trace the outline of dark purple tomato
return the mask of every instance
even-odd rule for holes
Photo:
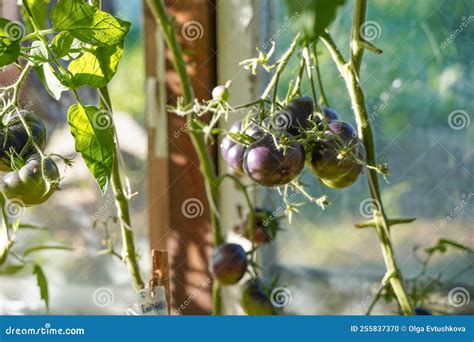
[[[420,307],[418,307],[414,309],[416,315],[432,315],[432,314],[431,310]]]
[[[325,107],[327,108],[323,108],[323,114],[319,113],[317,114],[316,119],[318,126],[321,130],[325,129],[329,123],[335,121],[339,121],[340,119],[338,114],[333,109],[329,108]],[[323,123],[324,120],[324,125]]]
[[[214,250],[211,260],[210,267],[214,278],[224,285],[231,285],[236,283],[243,277],[247,270],[248,262],[247,255],[244,249],[240,245],[233,243],[225,243]]]
[[[255,182],[261,185],[270,187],[283,185],[288,183],[300,174],[304,166],[305,155],[302,145],[298,143],[291,144],[285,151],[282,149],[278,150],[271,135],[265,135],[260,139],[248,146],[244,158],[243,164],[246,175]]]
[[[7,171],[11,170],[11,161],[9,155],[13,152],[26,159],[35,152],[34,147],[28,139],[28,136],[25,127],[21,121],[18,113],[14,113],[10,115],[5,114],[0,124],[0,171]],[[43,150],[46,142],[46,129],[42,121],[32,112],[23,112],[21,114],[31,131],[33,138],[38,146]]]
[[[319,177],[324,184],[330,187],[337,188],[343,188],[352,184],[358,177],[362,169],[362,165],[354,160],[353,156],[347,156],[342,159],[338,158],[342,149],[351,147],[351,152],[360,159],[364,159],[364,149],[362,144],[357,137],[355,129],[348,123],[341,121],[333,121],[328,123],[328,129],[325,133],[326,139],[320,141],[316,147],[312,152],[311,157],[311,168],[314,174]]]
[[[275,116],[273,120],[273,125],[275,129],[281,130],[286,129],[286,131],[293,135],[297,135],[303,130],[309,128],[311,125],[311,117],[314,111],[314,103],[312,98],[307,96],[295,98],[287,104],[287,105],[283,110],[278,112]]]
[[[222,155],[224,159],[227,163],[235,172],[240,173],[244,173],[243,166],[243,160],[246,148],[248,148],[245,145],[238,143],[233,140],[228,136],[225,136],[221,142],[220,148]],[[258,127],[253,126],[246,129],[244,133],[254,138],[258,138],[261,133]],[[232,125],[229,130],[230,133],[236,133],[241,132],[242,126],[242,121],[238,120]]]
[[[276,315],[277,311],[273,305],[269,297],[268,292],[265,286],[261,280],[255,278],[250,280],[244,285],[242,293],[241,301],[241,305],[243,309],[247,315],[257,316],[261,316]]]
[[[279,227],[278,226],[278,219],[274,216],[272,212],[268,210],[260,208],[255,208],[253,216],[253,222],[249,222],[252,217],[250,214],[247,217],[240,225],[236,227],[236,232],[255,244],[260,245],[267,243],[273,240]]]
[[[329,122],[333,121],[337,121],[341,119],[340,118],[336,111],[332,110],[334,109],[329,108],[325,107],[327,108],[323,108],[324,114],[324,118]]]

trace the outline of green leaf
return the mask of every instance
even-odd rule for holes
[[[61,96],[62,92],[68,90],[68,87],[62,84],[57,75],[49,63],[45,63],[40,66],[36,66],[35,69],[42,83],[47,91],[54,99],[59,100]]]
[[[83,42],[98,46],[110,46],[115,45],[122,41],[130,28],[130,23],[119,19],[104,11],[100,11],[97,7],[89,5],[82,0],[61,0],[52,9],[51,15],[54,31],[67,31]]]
[[[0,275],[11,275],[15,274],[19,272],[25,268],[25,265],[12,265],[2,268],[0,268]]]
[[[114,76],[117,70],[119,61],[123,52],[123,42],[114,46],[108,47],[96,47],[87,51],[80,57],[69,64],[68,69],[72,76],[72,82],[71,86],[75,88],[86,85],[97,88],[101,88],[106,86]]]
[[[48,26],[48,10],[49,0],[22,0],[23,4],[21,11],[22,18],[24,19],[25,24],[28,28],[30,32],[34,31],[33,27],[24,6],[27,5],[31,10],[33,17],[38,25],[40,29],[46,29]]]
[[[36,65],[40,65],[48,61],[48,52],[46,48],[43,43],[44,42],[38,41],[33,41],[31,45],[31,48],[29,52],[29,59]]]
[[[49,309],[49,296],[48,283],[44,273],[42,269],[38,264],[34,264],[33,270],[33,274],[36,275],[37,283],[38,286],[40,291],[40,297],[45,303],[46,308]]]
[[[71,49],[81,49],[80,42],[76,39],[67,31],[63,31],[54,37],[51,43],[51,49],[53,50],[57,57],[61,58],[65,57],[69,55],[79,55],[78,52],[71,53]],[[75,43],[75,39],[79,44]]]
[[[20,46],[19,41],[23,36],[24,32],[24,28],[18,24],[12,21],[0,17],[0,67],[2,67],[12,63],[17,59],[20,53]]]
[[[77,152],[81,153],[91,173],[96,180],[102,192],[105,193],[110,179],[115,152],[112,123],[110,114],[100,110],[93,106],[83,106],[79,104],[75,104],[70,107],[68,114],[68,119],[71,132],[75,140],[75,147]]]
[[[50,245],[52,246],[46,245],[40,245],[36,246],[33,246],[28,248],[24,250],[23,255],[25,257],[31,254],[39,251],[50,250],[66,250],[71,251],[74,249],[73,248],[65,246],[61,246],[57,245],[56,246]]]
[[[347,1],[345,0],[285,0],[289,11],[290,21],[295,32],[302,32],[303,39],[313,43],[330,24],[336,15],[337,8],[345,3]]]

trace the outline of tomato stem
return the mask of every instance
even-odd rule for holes
[[[349,94],[357,123],[359,136],[363,143],[366,151],[367,175],[369,188],[372,200],[376,203],[373,213],[376,231],[379,239],[384,260],[388,273],[392,274],[389,280],[391,286],[394,292],[403,314],[408,315],[413,314],[413,309],[404,286],[402,275],[396,262],[390,235],[390,224],[385,212],[383,205],[376,170],[372,167],[376,165],[375,146],[372,129],[365,105],[365,97],[360,83],[359,72],[363,54],[364,47],[360,42],[364,39],[361,37],[360,28],[365,23],[366,0],[355,0],[352,28],[350,53],[350,61],[346,63],[341,53],[327,31],[321,35],[321,39],[328,49],[336,65],[346,84]]]
[[[213,161],[208,151],[205,141],[204,136],[194,118],[194,115],[187,115],[188,130],[190,138],[198,156],[201,172],[203,176],[206,193],[210,208],[211,214],[211,221],[213,241],[215,247],[221,245],[224,241],[221,230],[221,223],[218,210],[219,196],[219,182]],[[175,28],[167,12],[164,4],[162,0],[148,0],[148,4],[160,27],[167,45],[173,56],[172,60],[174,68],[180,78],[185,105],[192,106],[194,101],[194,95],[189,76],[186,69],[186,64],[183,59],[182,51],[177,39]],[[213,284],[213,314],[218,315],[222,314],[222,301],[221,286],[216,280]]]
[[[115,144],[115,150],[112,168],[111,184],[114,194],[117,211],[117,215],[120,223],[122,236],[123,246],[122,259],[126,264],[136,289],[144,289],[144,284],[140,272],[134,240],[134,234],[132,229],[129,205],[125,190],[123,186],[120,171],[120,159],[121,153],[119,148],[118,139],[115,129],[113,129],[114,140]],[[112,115],[112,108],[107,86],[98,90],[100,98],[99,107]]]

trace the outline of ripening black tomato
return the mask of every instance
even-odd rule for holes
[[[339,121],[340,119],[339,114],[338,116],[337,112],[330,108],[326,107],[324,108],[323,109],[323,113],[318,113],[316,119],[319,125],[320,122],[321,124],[321,120],[324,120],[326,124],[327,124],[333,121]],[[322,127],[324,127],[324,125],[319,126]]]
[[[246,252],[239,244],[231,243],[225,243],[214,250],[210,264],[211,273],[213,274],[214,278],[224,285],[229,285],[236,284],[243,277],[247,270],[248,260]]]
[[[271,135],[265,135],[247,147],[244,157],[243,165],[246,175],[255,182],[261,185],[270,187],[283,185],[288,183],[296,177],[301,172],[304,167],[305,154],[302,145],[296,142],[287,147],[286,151],[283,149],[278,150]]]
[[[254,278],[245,283],[242,291],[241,304],[243,309],[247,315],[261,316],[270,315],[276,315],[277,311],[270,300],[269,295],[264,283],[260,279]]]
[[[37,155],[32,155],[18,171],[11,171],[4,176],[2,182],[3,193],[8,199],[21,201],[26,206],[36,205],[44,202],[57,190],[60,179],[59,171],[55,162],[50,158],[45,158],[42,163],[41,158]]]
[[[432,314],[431,310],[423,308],[424,307],[416,307],[414,310],[416,315],[432,315]]]
[[[293,135],[297,135],[303,130],[309,128],[311,125],[311,117],[314,111],[314,103],[312,98],[307,96],[295,98],[287,104],[287,105],[283,110],[276,113],[273,123],[274,128],[281,130],[286,129],[286,131]]]
[[[26,159],[32,154],[34,153],[34,148],[29,140],[25,127],[21,121],[18,113],[5,114],[0,124],[0,171],[7,171],[11,170],[11,161],[10,154],[17,154]],[[31,131],[34,140],[40,149],[44,149],[46,142],[46,128],[42,121],[32,112],[22,112],[21,114]]]
[[[238,233],[250,241],[256,243],[254,244],[261,245],[267,243],[273,240],[279,227],[278,224],[278,219],[274,217],[273,213],[268,210],[260,208],[255,208],[254,210],[253,217],[249,214],[245,220],[238,226],[236,228],[236,233]],[[253,218],[253,222],[248,222]]]
[[[226,136],[221,140],[220,148],[222,155],[224,159],[227,163],[235,172],[240,173],[244,173],[243,166],[243,160],[246,148],[248,148],[245,145],[238,143],[233,140],[228,136]],[[248,128],[243,132],[253,138],[257,138],[262,134],[258,127],[252,126]],[[236,122],[230,127],[229,132],[232,133],[236,133],[241,132],[242,126],[242,120]]]
[[[359,140],[355,130],[351,125],[346,122],[340,121],[333,121],[328,123],[328,129],[325,133],[326,139],[320,141],[316,147],[312,152],[310,162],[313,173],[320,178],[325,185],[335,188],[343,188],[352,184],[358,177],[362,169],[362,165],[354,160],[353,156],[345,156],[341,159],[338,158],[342,149],[345,148],[360,159],[363,159],[365,154],[363,146]]]

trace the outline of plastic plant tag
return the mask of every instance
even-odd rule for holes
[[[129,308],[127,311],[128,315],[169,315],[167,303],[166,298],[166,294],[164,286],[157,286],[152,289],[149,288],[138,291],[138,302],[134,305],[133,309]]]

